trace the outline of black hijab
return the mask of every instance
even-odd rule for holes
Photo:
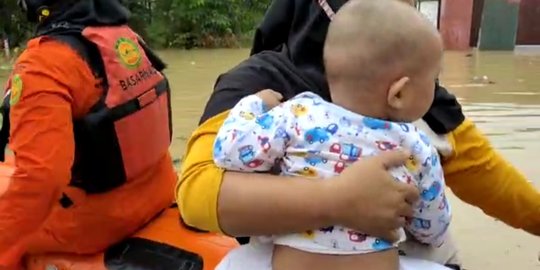
[[[37,22],[40,15],[44,7],[51,13],[38,23],[37,30],[38,34],[56,26],[61,23],[66,24],[82,26],[92,26],[109,25],[109,26],[126,24],[130,15],[128,9],[123,6],[120,0],[24,0],[27,7],[27,16],[30,21]]]
[[[304,68],[311,68],[323,72],[323,63],[322,59],[324,43],[330,21],[329,17],[322,7],[326,3],[333,11],[337,11],[348,0],[330,0],[326,1],[310,0],[273,0],[262,22],[256,30],[253,46],[251,52],[252,55],[266,50],[279,50],[283,44],[288,48],[289,58],[297,67]]]

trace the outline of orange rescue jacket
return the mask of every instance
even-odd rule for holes
[[[3,108],[4,124],[0,133],[0,143],[9,141],[9,145],[15,156],[15,169],[11,177],[0,180],[8,183],[6,192],[0,195],[0,268],[14,263],[22,253],[70,252],[79,253],[97,252],[131,234],[172,203],[175,174],[168,150],[171,140],[170,92],[167,80],[161,72],[157,59],[136,34],[127,26],[107,27],[89,27],[75,31],[66,31],[65,25],[31,40],[26,51],[21,55],[9,80]]]

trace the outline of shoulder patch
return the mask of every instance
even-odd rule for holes
[[[122,37],[117,40],[115,45],[115,49],[118,57],[121,62],[126,68],[131,69],[135,69],[139,67],[141,63],[142,57],[141,53],[138,46],[135,42],[128,38],[124,38]]]
[[[11,80],[11,88],[10,101],[10,105],[13,106],[19,102],[23,89],[23,82],[21,76],[18,74],[14,74]]]

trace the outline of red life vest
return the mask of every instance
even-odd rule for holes
[[[170,91],[167,79],[155,66],[147,55],[152,53],[144,44],[138,35],[127,26],[116,26],[112,27],[87,27],[75,34],[71,31],[65,33],[55,33],[52,37],[68,44],[83,56],[95,73],[101,74],[103,93],[100,99],[82,119],[73,119],[75,143],[75,159],[73,164],[71,185],[82,189],[89,193],[101,193],[115,188],[149,170],[167,154],[172,137],[172,124],[170,104]],[[9,91],[4,100],[3,108],[5,115],[9,115]]]

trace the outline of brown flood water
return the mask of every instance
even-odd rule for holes
[[[442,78],[443,84],[459,97],[468,116],[475,121],[490,137],[498,148],[505,151],[509,150],[513,154],[532,156],[534,152],[529,149],[539,149],[540,143],[532,138],[540,138],[540,55],[515,55],[511,53],[480,53],[469,56],[464,53],[449,52],[446,57]],[[175,132],[175,140],[171,149],[175,157],[182,157],[185,140],[196,126],[205,103],[211,91],[216,77],[238,63],[248,55],[248,50],[195,50],[186,52],[166,51],[160,53],[169,62],[168,74],[173,88]]]
[[[526,175],[540,189],[540,168],[538,164],[540,149],[540,52],[536,54],[523,54],[504,52],[474,53],[447,52],[441,80],[443,84],[459,97],[469,118],[475,121],[488,136],[496,148]],[[467,268],[473,270],[504,270],[508,269],[525,270],[540,269],[540,240],[520,231],[512,229],[484,215],[477,209],[466,205],[453,197],[454,221],[453,230]],[[170,151],[179,162],[184,152],[184,145],[197,124],[204,105],[212,90],[216,77],[238,63],[248,55],[248,49],[221,49],[220,50],[162,51],[161,55],[169,64],[167,71],[173,90],[174,140]],[[6,73],[0,70],[0,84],[5,80]]]

